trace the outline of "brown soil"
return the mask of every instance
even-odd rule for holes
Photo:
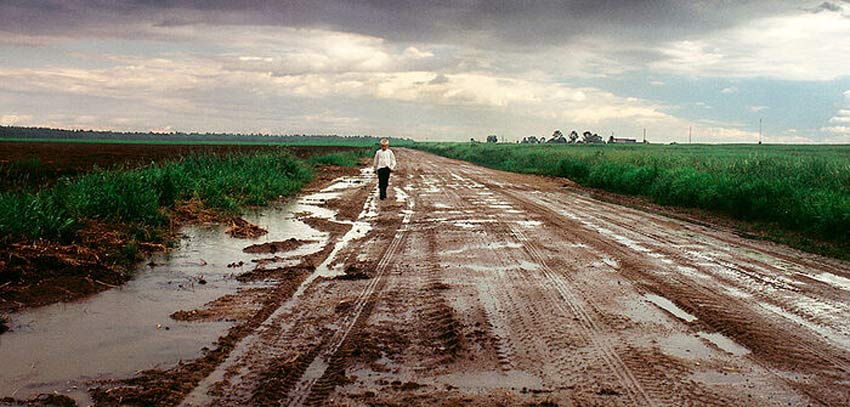
[[[683,216],[666,217],[656,207],[648,211],[610,204],[572,186],[564,190],[564,180],[498,172],[413,151],[397,151],[407,173],[395,172],[390,185],[404,189],[416,205],[390,199],[379,203],[371,234],[339,251],[333,261],[344,265],[344,276],[315,280],[290,310],[270,318],[262,334],[239,343],[239,356],[217,367],[226,379],[207,383],[212,390],[187,397],[182,405],[440,405],[444,406],[539,405],[845,405],[850,397],[842,385],[850,378],[845,339],[850,332],[846,320],[850,306],[841,289],[815,279],[820,272],[850,278],[850,264],[810,255],[761,241],[747,240],[703,220],[682,221]],[[668,299],[677,309],[655,304],[653,298]],[[695,318],[687,321],[676,316],[680,309]],[[335,227],[333,222],[313,221],[316,226]],[[368,193],[349,206],[359,209]]]
[[[301,219],[305,223],[310,226],[319,230],[324,230],[340,234],[344,233],[350,229],[350,225],[343,223],[321,218],[310,217]]]
[[[378,406],[515,406],[753,405],[764,406],[811,405],[843,406],[850,404],[850,326],[847,318],[850,313],[850,263],[813,255],[759,240],[749,240],[710,223],[695,223],[596,199],[581,191],[562,188],[563,180],[499,172],[414,151],[396,149],[403,170],[395,172],[389,183],[409,195],[377,202],[378,216],[364,219],[374,227],[364,238],[349,242],[339,240],[351,225],[336,222],[311,221],[332,235],[326,247],[294,268],[249,271],[240,278],[273,282],[273,288],[263,294],[247,290],[208,304],[201,311],[209,318],[237,315],[242,320],[201,357],[166,370],[149,370],[134,377],[105,381],[91,392],[98,405],[271,406],[285,405]],[[361,209],[375,197],[354,189],[327,204],[341,210]],[[342,265],[345,275],[313,278],[316,267],[326,261]]]
[[[171,316],[172,319],[182,321],[245,321],[261,310],[259,308],[262,304],[263,298],[272,295],[273,288],[247,288],[242,290],[235,294],[226,295],[206,304],[200,309],[187,311],[183,310],[174,312]],[[275,277],[291,277],[278,274]],[[297,272],[301,270],[295,270],[292,272]]]
[[[241,274],[237,278],[238,281],[245,282],[258,281],[270,279],[284,279],[288,278],[293,274],[308,274],[315,270],[315,266],[304,264],[295,266],[266,269],[262,265],[258,265],[255,269]]]
[[[0,275],[0,312],[11,312],[27,307],[37,306],[80,298],[125,283],[129,276],[123,271],[128,263],[136,260],[135,253],[129,254],[130,258],[118,256],[130,240],[118,225],[109,225],[92,222],[83,229],[80,242],[68,245],[42,241],[14,243],[0,247],[0,262],[3,266]],[[161,248],[158,246],[147,245],[138,247],[143,253]]]
[[[7,397],[0,399],[0,405],[12,407],[22,406],[35,407],[73,407],[77,406],[76,402],[72,399],[63,395],[47,394],[43,394],[25,401],[15,399],[11,397]]]
[[[230,220],[230,225],[225,232],[230,236],[235,238],[254,239],[268,233],[266,229],[250,223],[240,217]]]
[[[269,242],[251,245],[242,250],[246,253],[260,254],[263,253],[272,254],[280,252],[285,252],[293,250],[305,244],[314,242],[315,241],[304,240],[300,240],[293,237],[284,241]]]

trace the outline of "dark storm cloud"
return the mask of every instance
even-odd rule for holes
[[[169,27],[198,24],[223,25],[262,25],[322,28],[381,37],[392,41],[442,43],[463,43],[485,47],[542,46],[563,44],[580,35],[589,35],[628,39],[634,41],[661,41],[728,27],[753,18],[788,12],[800,6],[800,2],[771,0],[729,1],[707,1],[656,0],[638,1],[582,0],[570,1],[514,1],[498,0],[434,1],[386,0],[344,1],[315,0],[265,1],[256,0],[226,1],[222,0],[202,1],[150,0],[124,1],[45,0],[27,1],[0,1],[0,32],[31,35],[131,37],[138,34],[139,27]]]

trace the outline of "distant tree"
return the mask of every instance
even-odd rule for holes
[[[582,135],[583,136],[581,141],[579,142],[586,143],[602,143],[603,139],[599,136],[596,134],[589,131],[585,131]]]
[[[495,135],[489,135],[486,140],[488,144],[489,143],[497,143],[498,141],[498,137]]]
[[[560,130],[556,130],[548,142],[551,143],[565,143],[568,141],[567,140],[564,136]]]

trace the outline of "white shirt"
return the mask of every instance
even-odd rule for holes
[[[374,168],[376,171],[381,168],[388,167],[392,172],[397,165],[395,157],[392,151],[389,148],[385,150],[381,149],[377,151],[374,157]]]

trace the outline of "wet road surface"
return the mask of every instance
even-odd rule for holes
[[[499,172],[415,151],[398,151],[403,168],[392,175],[390,200],[375,202],[373,193],[362,197],[360,220],[373,228],[326,260],[340,270],[365,269],[362,278],[316,277],[249,336],[183,401],[183,405],[407,405],[416,404],[473,405],[554,403],[560,405],[848,405],[850,395],[850,265],[764,242],[747,240],[725,230],[698,225],[595,200],[552,179]]]
[[[322,232],[306,259],[295,265],[301,252],[275,253],[249,275],[272,289],[261,296],[246,289],[243,302],[261,302],[255,315],[241,318],[243,334],[232,334],[219,353],[170,376],[155,374],[157,387],[173,392],[158,403],[189,406],[412,405],[623,405],[767,405],[850,405],[850,264],[735,235],[730,230],[687,222],[594,199],[561,180],[495,171],[415,151],[397,149],[401,168],[391,176],[389,200],[377,201],[376,181],[369,170],[304,198],[315,209],[299,215],[299,221]],[[102,385],[98,403],[129,399],[143,387],[132,379]]]

